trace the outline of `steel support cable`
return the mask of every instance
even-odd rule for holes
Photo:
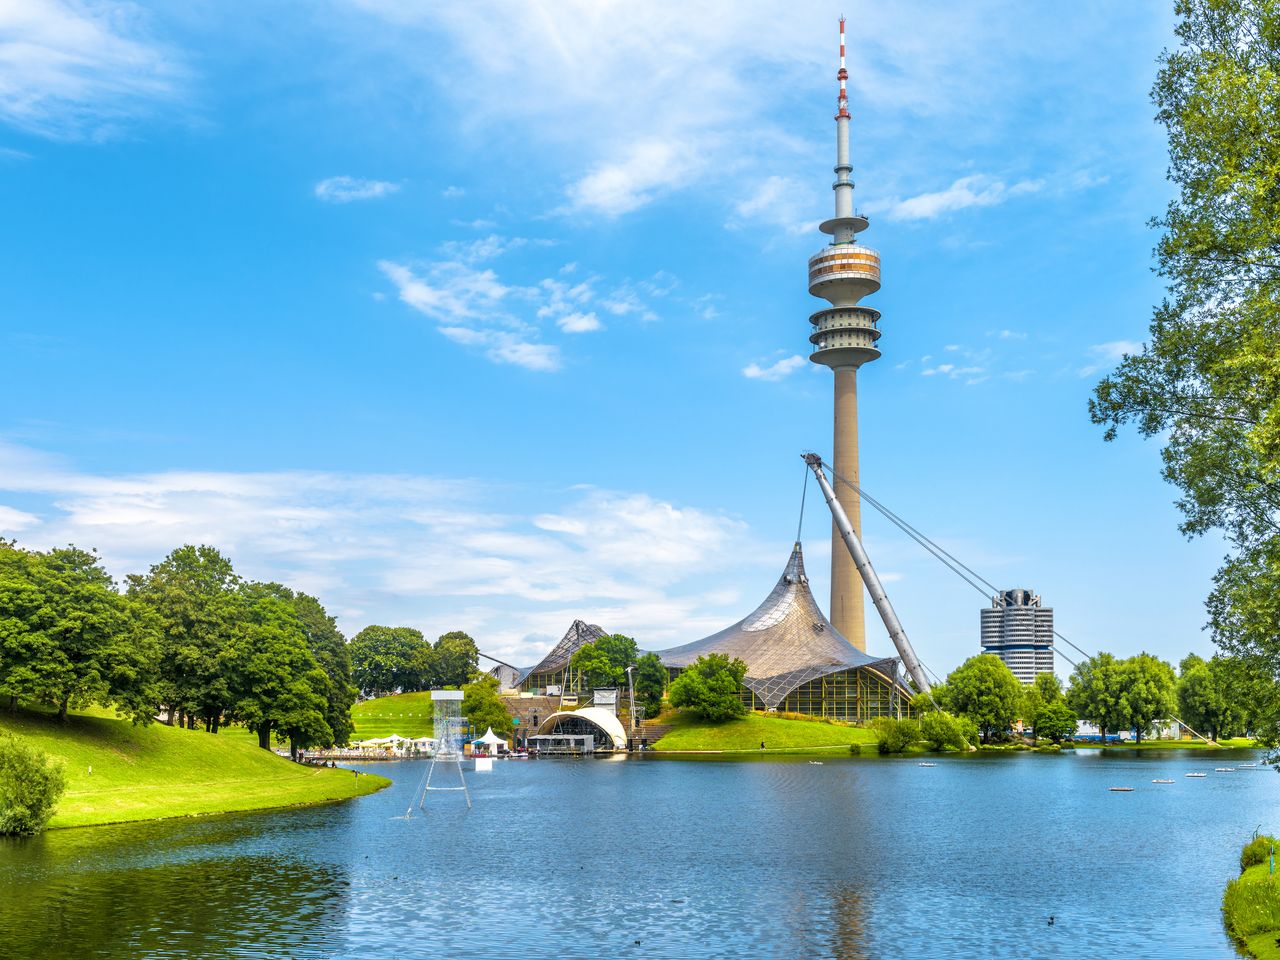
[[[856,483],[841,476],[842,482],[846,483],[862,498],[867,500],[873,507],[910,536],[940,559],[945,556],[954,570],[957,566],[985,586],[991,593],[1000,593],[999,588],[968,566],[868,493]],[[978,586],[974,588],[987,597],[987,591]],[[973,581],[965,576],[966,581],[973,585]]]
[[[807,495],[807,482],[810,471],[807,464],[804,469],[804,477],[802,489],[802,493],[796,539],[795,543],[802,543],[802,537],[803,521]]]
[[[991,594],[959,569],[969,569],[953,558],[947,559],[950,555],[918,531],[864,492],[858,485],[842,477],[832,469],[833,476],[845,483],[861,497],[867,501],[900,529],[984,597],[988,598]],[[987,581],[976,574],[972,575],[985,583]],[[998,593],[998,589],[992,586],[992,590]]]
[[[966,565],[866,492],[856,483],[840,475],[824,461],[823,465],[828,467],[837,479],[848,486],[869,503],[878,511],[929,552],[949,569],[984,596],[988,596],[987,592],[958,570],[958,566],[988,587],[994,593],[1000,593],[999,588]],[[1054,628],[1053,634],[1090,661],[1094,656],[1081,648]],[[1075,668],[1078,664],[1055,647],[1055,652]]]

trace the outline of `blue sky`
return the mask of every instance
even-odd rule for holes
[[[1208,649],[1202,604],[1222,546],[1183,540],[1156,446],[1131,436],[1106,445],[1085,412],[1092,383],[1142,339],[1162,284],[1151,272],[1152,217],[1167,201],[1164,142],[1147,95],[1174,21],[1166,3],[805,5],[572,2],[479,5],[371,0],[263,5],[15,2],[0,7],[0,343],[6,383],[0,414],[0,532],[31,546],[96,545],[115,575],[143,569],[186,540],[217,544],[247,577],[281,579],[318,594],[350,634],[371,621],[471,631],[483,649],[527,664],[577,616],[657,648],[690,640],[744,616],[777,579],[795,532],[806,449],[830,452],[831,373],[807,362],[806,258],[825,242],[814,225],[830,213],[837,16],[848,15],[856,202],[873,221],[863,240],[883,253],[882,355],[859,378],[864,486],[995,582],[1041,591],[1063,632],[1084,648],[1178,656]],[[981,598],[868,511],[866,544],[925,663],[942,674],[976,651]],[[820,500],[810,499],[805,546],[816,594],[826,602],[827,529]],[[883,627],[869,619],[871,648],[889,650]]]

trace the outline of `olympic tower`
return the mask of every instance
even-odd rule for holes
[[[831,243],[809,259],[809,294],[829,301],[830,307],[815,312],[810,318],[813,330],[809,338],[814,347],[809,360],[830,367],[834,373],[834,436],[832,465],[837,474],[835,492],[858,536],[862,536],[859,495],[851,483],[859,483],[857,407],[857,373],[860,366],[881,356],[877,348],[879,311],[859,304],[863,298],[880,290],[880,253],[857,242],[856,235],[867,228],[869,220],[854,211],[851,173],[845,55],[845,20],[841,17],[838,112],[835,117],[837,133],[837,159],[834,184],[835,216],[821,224],[819,229],[832,237]],[[833,524],[830,621],[858,650],[866,650],[863,584],[838,531]]]

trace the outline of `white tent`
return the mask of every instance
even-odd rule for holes
[[[495,734],[490,726],[483,736],[473,741],[473,744],[483,744],[490,748],[491,752],[495,753],[501,750],[509,750],[509,742]]]

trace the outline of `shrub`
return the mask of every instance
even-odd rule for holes
[[[61,766],[53,764],[45,753],[11,736],[0,737],[0,835],[26,835],[38,833],[44,828],[65,788],[65,777]]]
[[[969,740],[966,735],[968,724],[944,711],[935,710],[924,714],[920,721],[921,737],[929,743],[930,749],[936,752],[945,749],[965,750],[969,745]]]
[[[883,754],[904,752],[908,747],[921,738],[920,726],[916,721],[909,719],[896,719],[888,717],[880,717],[872,722],[872,728],[876,734],[878,751]]]
[[[1242,872],[1251,866],[1262,863],[1268,863],[1272,845],[1276,842],[1274,837],[1266,835],[1260,835],[1255,837],[1242,848],[1240,859],[1240,868]]]

